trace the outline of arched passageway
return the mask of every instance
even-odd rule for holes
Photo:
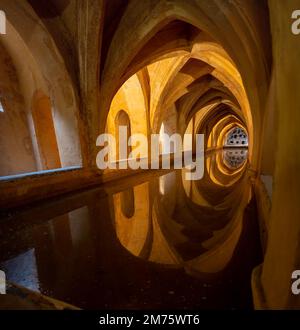
[[[299,85],[299,41],[288,23],[299,0],[188,1],[172,0],[15,1],[1,0],[1,6],[6,18],[6,34],[0,34],[0,238],[0,268],[6,270],[10,281],[84,308],[182,307],[195,308],[300,308],[298,296],[291,293],[291,274],[299,265],[299,156],[298,149],[300,117],[295,110],[300,101],[293,87]],[[99,153],[106,148],[99,142],[104,132],[115,141],[104,159],[114,165],[107,169],[98,166]],[[149,167],[156,138],[158,143],[155,167]],[[17,275],[24,260],[28,261],[24,279]],[[203,177],[189,181],[199,164]],[[187,155],[191,156],[186,166],[174,166]],[[74,281],[87,284],[73,293]],[[132,286],[133,282],[145,287],[145,295]],[[170,160],[168,170],[159,168],[166,158]],[[74,271],[79,259],[85,271]],[[135,161],[144,168],[128,168]],[[176,139],[182,142],[179,148],[173,143]],[[196,153],[198,140],[202,151]],[[133,134],[137,140],[127,141]],[[101,300],[95,299],[101,291]]]

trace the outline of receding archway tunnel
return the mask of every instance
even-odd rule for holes
[[[284,130],[274,130],[282,116],[278,91],[280,75],[271,75],[277,64],[272,62],[272,44],[271,26],[269,20],[273,1],[255,1],[141,0],[49,1],[43,6],[36,1],[3,1],[3,7],[7,14],[7,35],[0,35],[0,177],[0,204],[3,209],[3,220],[0,225],[0,268],[6,272],[9,281],[32,291],[81,308],[130,309],[202,308],[243,309],[259,306],[259,280],[263,283],[269,296],[268,276],[273,268],[271,260],[276,253],[267,249],[269,237],[275,252],[274,231],[269,231],[273,195],[273,177],[284,186],[284,180],[279,176],[286,164],[275,162],[277,134],[287,135]],[[266,268],[255,268],[262,262],[264,252],[269,257]],[[104,162],[112,167],[97,166],[105,150]],[[282,279],[276,272],[276,284]],[[135,168],[129,164],[143,165]]]

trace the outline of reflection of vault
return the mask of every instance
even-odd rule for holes
[[[115,215],[115,222],[117,235],[122,245],[130,252],[134,255],[138,256],[142,253],[148,234],[150,230],[149,211],[149,192],[148,183],[144,183],[133,188],[133,192],[134,192],[133,196],[134,200],[132,204],[130,201],[122,199],[122,194],[125,192],[121,192],[113,196]],[[133,210],[132,215],[129,219],[122,211],[122,203],[129,203],[133,205]]]
[[[245,181],[240,184],[247,188],[241,200],[239,200],[240,190],[232,192],[231,197],[240,202],[233,206],[236,211],[232,215],[231,220],[224,226],[219,229],[214,229],[211,236],[199,243],[199,247],[203,252],[199,252],[198,256],[186,259],[182,256],[177,247],[189,240],[184,231],[184,225],[176,222],[166,211],[161,198],[155,198],[152,207],[150,206],[149,189],[149,183],[144,183],[134,188],[134,214],[129,218],[122,213],[121,201],[121,196],[122,192],[114,195],[115,219],[117,235],[122,245],[130,252],[134,255],[141,257],[149,261],[174,267],[184,268],[188,273],[193,275],[210,274],[218,273],[225,269],[232,257],[240,237],[243,223],[243,216],[245,207],[249,201],[250,195],[250,188]],[[215,207],[206,205],[207,211]],[[146,254],[142,251],[148,251]],[[225,207],[224,204],[221,209]]]
[[[248,187],[248,194],[245,194],[243,199],[241,202],[237,212],[230,222],[223,228],[213,232],[213,236],[202,243],[203,249],[204,247],[206,251],[199,256],[190,260],[184,261],[177,252],[173,242],[167,238],[169,236],[164,227],[165,214],[161,214],[158,206],[152,210],[158,219],[162,215],[163,217],[160,222],[159,220],[156,225],[160,226],[159,231],[160,235],[164,233],[164,242],[168,246],[163,248],[163,251],[171,251],[176,257],[176,263],[180,263],[185,269],[189,273],[196,276],[203,274],[211,274],[220,272],[227,266],[231,259],[241,234],[242,229],[244,209],[248,202],[250,191]],[[180,240],[184,240],[184,236],[182,235]],[[178,239],[178,232],[177,237]]]

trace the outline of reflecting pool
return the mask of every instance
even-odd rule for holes
[[[199,309],[235,309],[252,308],[250,281],[251,271],[261,260],[258,227],[256,221],[256,206],[252,194],[251,180],[247,171],[247,149],[225,150],[207,154],[205,160],[205,174],[203,179],[198,181],[185,181],[185,170],[160,171],[143,173],[97,188],[41,203],[16,213],[1,216],[0,268],[6,272],[9,281],[85,309],[158,309],[162,308]]]

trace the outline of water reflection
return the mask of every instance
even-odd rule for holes
[[[225,149],[223,153],[224,161],[225,165],[232,169],[236,169],[240,167],[246,162],[248,155],[248,149],[243,149],[234,148],[230,149]]]
[[[186,181],[184,171],[177,170],[157,177],[138,177],[127,180],[118,186],[114,184],[104,189],[96,189],[56,201],[25,212],[9,219],[10,229],[15,222],[17,230],[6,235],[3,225],[0,254],[0,268],[7,272],[9,280],[19,284],[83,308],[240,308],[251,307],[250,273],[253,267],[259,262],[258,239],[250,182],[246,170],[246,159],[237,167],[227,165],[228,149],[223,152],[213,153],[206,156],[204,178],[199,181]]]
[[[230,150],[226,150],[221,154],[212,154],[207,157],[207,166],[204,178],[198,181],[185,181],[185,170],[172,172],[159,178],[158,183],[154,181],[150,185],[144,184],[135,187],[134,192],[136,208],[130,224],[125,220],[125,215],[120,212],[120,200],[123,192],[114,195],[115,220],[118,237],[121,243],[130,253],[153,262],[184,268],[187,272],[200,277],[209,274],[215,274],[222,271],[230,261],[241,234],[243,219],[243,210],[251,198],[251,187],[245,173],[238,170],[242,164],[231,168],[230,173],[225,173],[223,160],[227,159]],[[236,150],[233,155],[245,155],[244,150]],[[153,198],[150,205],[149,191]],[[145,250],[149,252],[145,255],[140,253]],[[220,189],[220,181],[224,188]],[[151,236],[147,235],[151,231]]]

